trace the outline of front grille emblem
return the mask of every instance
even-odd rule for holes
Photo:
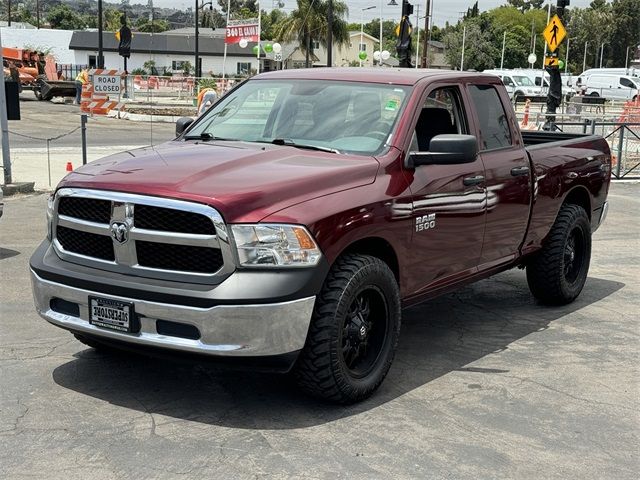
[[[114,240],[120,244],[126,243],[128,239],[129,229],[128,224],[121,222],[113,222],[110,227],[111,235]]]

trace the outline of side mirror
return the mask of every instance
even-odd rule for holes
[[[176,136],[178,136],[182,135],[187,128],[194,122],[194,119],[190,117],[180,117],[176,122],[176,126],[175,133],[176,131]]]
[[[453,134],[444,134],[434,136],[429,143],[429,152],[411,152],[409,155],[409,167],[416,167],[422,165],[442,165],[472,163],[476,159],[478,152],[478,146],[476,137],[471,135]]]

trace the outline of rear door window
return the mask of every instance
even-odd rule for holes
[[[512,138],[507,115],[497,92],[494,87],[487,85],[469,85],[469,91],[478,116],[480,136],[479,143],[481,150],[490,150],[512,146]]]

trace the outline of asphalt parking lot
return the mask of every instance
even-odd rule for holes
[[[27,259],[45,234],[45,195],[7,198],[0,229],[0,478],[94,479],[131,478],[396,478],[477,479],[493,478],[532,479],[636,479],[640,470],[639,441],[640,424],[639,313],[640,183],[612,185],[609,219],[595,235],[591,270],[584,292],[574,304],[559,308],[538,307],[529,295],[522,270],[510,271],[406,311],[398,354],[386,381],[371,400],[349,407],[326,405],[302,396],[284,377],[181,364],[128,355],[114,356],[97,353],[38,317],[33,309]]]

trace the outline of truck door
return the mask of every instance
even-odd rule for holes
[[[414,222],[409,266],[410,272],[408,286],[409,291],[417,294],[428,286],[445,285],[450,282],[475,272],[480,255],[484,230],[486,192],[484,186],[484,168],[479,157],[472,163],[453,165],[423,165],[407,172],[410,184]],[[463,106],[461,91],[458,86],[438,86],[426,92],[409,151],[428,151],[430,140],[435,136],[441,134],[470,133],[468,117]]]
[[[481,270],[502,264],[514,259],[525,236],[529,218],[531,197],[531,175],[529,159],[524,147],[517,125],[506,95],[501,95],[494,85],[468,85],[469,96],[475,112],[476,135],[479,141],[480,156],[484,165],[486,178],[487,200],[486,226],[481,256],[479,264]]]

